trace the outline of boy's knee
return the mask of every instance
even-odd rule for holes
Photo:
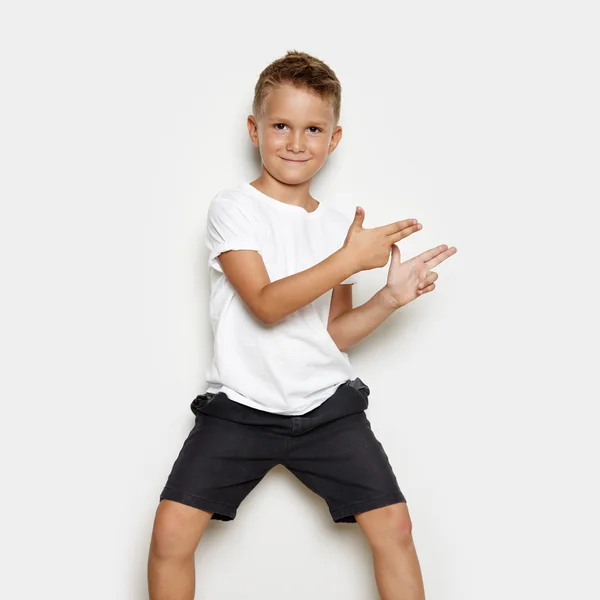
[[[170,500],[164,498],[159,504],[156,513],[153,527],[150,551],[155,557],[166,558],[184,558],[194,553],[202,535],[213,513],[211,513]]]

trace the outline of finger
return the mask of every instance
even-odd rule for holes
[[[433,271],[428,273],[426,277],[419,283],[418,288],[420,289],[424,289],[430,284],[434,282],[438,279],[439,275],[435,272],[434,273]]]
[[[428,269],[432,269],[457,252],[457,249],[454,247],[450,247],[430,259],[425,261]]]
[[[441,245],[424,252],[417,256],[427,264],[428,269],[435,267],[448,257],[457,252],[455,247],[448,248],[448,245]]]
[[[425,262],[426,262],[432,259],[436,256],[443,252],[448,248],[447,245],[442,245],[432,248],[416,256],[415,258],[418,258]]]
[[[391,235],[396,234],[401,231],[408,228],[417,227],[420,225],[416,219],[408,219],[404,220],[395,222],[375,228],[378,229],[387,235]]]
[[[428,286],[428,287],[421,290],[418,290],[417,294],[420,295],[433,291],[434,288],[435,290],[435,284],[432,284]]]
[[[357,206],[355,212],[355,216],[352,223],[352,226],[359,228],[361,228],[364,221],[365,215],[364,209],[361,208],[363,207]]]
[[[388,235],[387,241],[391,243],[395,243],[400,240],[407,237],[413,233],[420,230],[422,227],[421,223],[415,225],[411,225],[401,230],[394,233]]]

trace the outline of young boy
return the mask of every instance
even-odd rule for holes
[[[341,86],[334,72],[321,61],[305,53],[292,51],[265,68],[256,84],[252,115],[247,118],[250,138],[262,157],[261,175],[257,179],[220,192],[209,204],[206,229],[211,282],[210,314],[214,336],[214,356],[207,372],[208,389],[190,404],[196,421],[178,456],[162,492],[154,522],[148,564],[150,600],[193,600],[195,586],[194,553],[209,520],[234,520],[238,506],[271,468],[281,463],[326,502],[335,523],[358,523],[372,547],[376,584],[384,600],[423,600],[424,590],[406,503],[382,445],[375,437],[365,413],[371,390],[355,373],[344,351],[367,336],[397,309],[433,289],[437,274],[430,270],[457,251],[442,245],[401,264],[397,242],[422,228],[413,218],[370,229],[363,228],[364,211],[358,207],[353,221],[316,200],[309,193],[311,181],[341,140],[340,113]],[[361,307],[352,308],[352,285],[360,271],[384,267],[392,254],[386,285]]]

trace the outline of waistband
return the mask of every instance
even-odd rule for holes
[[[205,392],[205,393],[198,395],[192,402],[190,406],[191,411],[196,415],[198,412],[211,402],[214,397],[222,392]],[[368,406],[368,397],[370,394],[370,389],[367,384],[362,381],[358,376],[354,379],[349,379],[339,385],[334,394],[343,386],[348,386],[357,390],[367,401]],[[274,416],[291,418],[293,416],[287,415],[276,415]],[[254,411],[258,409],[249,409]]]

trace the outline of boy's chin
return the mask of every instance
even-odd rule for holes
[[[280,180],[283,183],[289,185],[299,185],[311,180],[313,175],[307,176],[306,175],[302,177],[301,176],[291,177],[281,177]]]
[[[274,172],[273,171],[269,171],[272,176],[279,181],[284,184],[289,185],[298,185],[306,182],[311,180],[315,173],[296,173],[298,174],[278,171]]]
[[[277,179],[282,182],[290,185],[303,183],[310,180],[315,176],[319,169],[315,171],[314,169],[298,171],[296,172],[292,169],[278,169],[275,171],[268,171]]]

